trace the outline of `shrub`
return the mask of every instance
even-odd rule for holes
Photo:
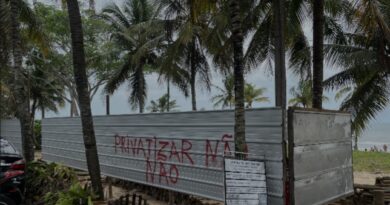
[[[81,204],[87,204],[90,199],[89,195],[90,195],[87,191],[82,189],[77,179],[77,177],[73,169],[63,166],[59,164],[51,163],[49,164],[43,161],[35,161],[28,164],[26,173],[26,199],[28,199],[34,203],[43,203],[49,205],[60,205]]]
[[[49,192],[51,193],[46,194],[45,199],[45,204],[66,205],[93,205],[90,194],[85,190],[81,187],[79,183],[75,183],[66,191],[65,191],[54,193]]]

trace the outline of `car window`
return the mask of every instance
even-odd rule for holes
[[[18,153],[12,145],[7,141],[3,139],[0,139],[0,154],[18,154]]]

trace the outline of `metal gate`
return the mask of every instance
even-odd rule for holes
[[[293,205],[316,205],[325,204],[339,198],[353,193],[352,145],[351,128],[351,118],[350,114],[331,111],[322,111],[303,109],[290,109],[288,113],[289,152],[290,188],[291,201]]]

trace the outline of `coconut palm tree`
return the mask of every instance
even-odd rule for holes
[[[0,31],[2,34],[0,40],[0,46],[1,56],[0,60],[2,65],[1,80],[2,83],[8,84],[7,102],[6,106],[13,109],[10,115],[15,115],[21,122],[22,134],[23,152],[27,161],[33,160],[34,154],[34,150],[32,140],[33,136],[32,127],[33,127],[35,107],[37,103],[34,104],[34,97],[39,95],[41,99],[45,99],[46,106],[53,100],[52,96],[46,92],[49,89],[43,86],[42,89],[34,89],[37,85],[35,77],[29,65],[29,59],[35,56],[29,50],[37,50],[41,53],[42,57],[47,55],[50,49],[44,32],[42,32],[41,25],[36,10],[32,10],[26,1],[20,0],[16,1],[0,1]],[[20,63],[25,60],[23,64]]]
[[[323,50],[324,38],[324,0],[314,0],[313,3],[313,97],[312,101],[313,107],[318,109],[322,109],[322,102],[323,88],[322,84],[323,78],[323,64],[324,54]]]
[[[172,43],[171,41],[171,37],[169,37],[169,33],[167,33],[166,39],[160,46],[162,54],[158,59],[158,66],[157,70],[159,74],[158,80],[161,82],[165,82],[167,86],[167,101],[170,101],[171,92],[170,89],[172,84],[176,86],[184,95],[186,97],[188,97],[188,79],[190,78],[190,74],[188,73],[188,69],[184,68],[181,59],[176,59],[177,61],[173,60],[169,62],[165,59],[169,58],[170,53],[167,53],[167,48],[168,50]],[[169,113],[170,109],[169,104],[167,104],[167,110]]]
[[[300,81],[297,87],[293,87],[290,89],[290,93],[292,96],[293,97],[289,100],[289,104],[294,107],[298,107],[311,108],[312,106],[312,85],[311,81]]]
[[[103,190],[101,182],[100,167],[93,124],[92,114],[91,113],[90,98],[88,90],[88,79],[86,75],[86,66],[84,49],[82,25],[78,2],[77,0],[67,0],[68,14],[71,33],[74,76],[76,82],[80,108],[85,151],[88,171],[91,178],[92,186],[93,190],[97,195],[99,199],[103,199]]]
[[[71,47],[70,30],[68,24],[67,12],[53,7],[55,6],[38,3],[34,6],[34,10],[42,23],[42,29],[46,36],[46,40],[54,48],[48,57],[53,68],[66,86],[67,93],[64,97],[70,105],[71,116],[79,116],[76,86],[73,77],[71,54]],[[82,17],[84,33],[84,41],[85,45],[88,81],[90,89],[88,90],[92,101],[97,92],[107,81],[107,77],[112,71],[119,64],[117,56],[119,55],[115,44],[109,40],[109,26],[103,21],[90,14],[89,10],[84,10]]]
[[[190,87],[192,110],[197,110],[196,99],[196,80],[199,79],[208,91],[210,88],[210,69],[205,54],[202,36],[207,26],[207,18],[208,12],[212,10],[215,5],[215,1],[180,0],[179,1],[159,0],[159,9],[165,17],[165,27],[170,36],[176,36],[169,45],[165,55],[167,55],[163,64],[164,65],[163,69],[168,69],[172,64],[179,63],[184,67],[188,68],[189,77],[188,80]]]
[[[234,76],[230,74],[231,75],[226,76],[223,82],[224,87],[222,88],[218,86],[214,85],[213,87],[217,89],[219,92],[219,93],[211,98],[211,101],[214,102],[214,107],[222,106],[221,107],[222,109],[228,106],[231,109],[234,103]]]
[[[337,92],[334,98],[335,102],[336,101],[342,100],[341,101],[343,105],[347,100],[351,98],[356,88],[356,86],[347,85],[345,86],[340,88]],[[353,145],[354,150],[358,150],[358,139],[361,134],[362,133],[358,130],[352,129],[353,134],[352,132],[354,147]],[[355,128],[354,123],[352,123],[352,128]],[[326,87],[326,84],[325,85]]]
[[[252,108],[252,103],[255,102],[269,102],[269,98],[263,96],[266,90],[266,88],[256,88],[254,84],[248,83],[245,86],[244,91],[245,101],[247,105],[246,104],[246,108]]]
[[[63,107],[65,102],[64,98],[65,92],[65,85],[61,81],[61,79],[57,77],[57,73],[53,72],[52,73],[53,69],[51,64],[47,62],[47,60],[39,50],[32,48],[28,54],[26,58],[26,67],[29,73],[30,79],[30,83],[31,105],[31,116],[34,120],[36,110],[41,110],[43,114],[47,110],[55,112],[58,112],[58,107]]]
[[[232,37],[233,57],[234,83],[235,93],[234,91],[235,99],[235,125],[234,130],[235,148],[236,152],[245,152],[246,147],[245,132],[245,112],[244,103],[245,99],[244,94],[244,65],[243,46],[243,42],[242,21],[240,13],[240,4],[238,0],[230,0],[229,4],[230,10],[231,27]],[[242,156],[242,154],[238,154],[238,156]]]
[[[348,41],[341,43],[325,44],[326,58],[331,59],[330,63],[342,67],[341,71],[323,82],[326,88],[339,90],[348,87],[352,88],[351,93],[342,101],[340,109],[342,110],[351,111],[353,118],[352,128],[357,136],[366,128],[366,124],[389,105],[390,100],[389,89],[390,82],[388,77],[390,73],[390,38],[390,2],[379,0],[359,0],[354,3],[352,19],[356,24],[352,32],[344,32]]]
[[[0,46],[2,52],[1,57],[2,68],[7,70],[9,69],[10,79],[4,82],[9,83],[10,88],[13,92],[13,97],[15,104],[17,118],[19,118],[21,126],[22,140],[23,154],[27,162],[34,160],[34,150],[32,140],[32,129],[31,125],[32,119],[30,113],[30,94],[29,79],[25,72],[22,62],[24,53],[23,48],[26,38],[23,34],[25,30],[29,37],[28,40],[32,42],[40,42],[37,40],[42,40],[38,34],[39,30],[37,22],[34,13],[26,2],[22,0],[8,1],[9,0],[0,2],[0,30],[2,34]]]
[[[274,0],[272,4],[274,16],[274,23],[273,21],[275,31],[274,32],[275,58],[274,62],[275,66],[275,106],[286,108],[286,79],[285,56],[285,15],[285,0]]]
[[[248,43],[248,47],[244,53],[244,59],[245,67],[247,72],[257,68],[261,65],[272,70],[274,63],[274,59],[283,57],[283,52],[277,51],[276,48],[281,47],[275,39],[276,26],[275,23],[278,22],[275,9],[279,5],[275,5],[276,1],[240,1],[241,17],[244,23],[242,24],[243,36]],[[312,79],[312,62],[311,47],[303,29],[306,22],[312,14],[312,1],[305,0],[301,1],[287,0],[285,2],[284,12],[285,26],[284,36],[285,48],[289,56],[289,68],[303,80]],[[218,12],[212,16],[210,29],[207,39],[207,49],[212,55],[214,63],[225,71],[231,69],[233,65],[232,60],[232,36],[229,30],[230,22],[228,16],[229,7],[218,6]],[[347,0],[326,0],[325,9],[325,36],[327,41],[334,42],[339,42],[343,40],[342,31],[342,26],[338,20],[350,13],[347,9],[351,7],[351,3]]]
[[[292,106],[297,107],[311,108],[313,107],[312,100],[313,96],[312,87],[312,81],[308,80],[309,81],[301,81],[299,82],[297,87],[293,87],[290,89],[290,93],[292,96],[293,97],[289,100],[289,104]],[[322,101],[327,101],[328,99],[328,97],[324,96],[322,97]]]
[[[169,101],[168,94],[165,94],[156,101],[152,100],[151,103],[151,105],[147,108],[152,112],[169,112],[173,110],[178,107],[176,103],[176,100],[173,100]]]
[[[161,40],[165,37],[161,29],[155,28],[159,25],[153,25],[148,21],[152,20],[154,10],[147,0],[136,0],[132,1],[126,1],[124,5],[124,9],[120,9],[118,5],[114,4],[110,5],[103,9],[102,18],[112,25],[113,31],[112,38],[120,49],[122,49],[121,57],[123,62],[122,66],[112,77],[106,85],[106,90],[112,94],[121,84],[127,80],[129,81],[129,87],[131,87],[131,93],[129,100],[134,109],[138,107],[141,114],[144,110],[145,103],[147,96],[147,84],[145,78],[145,71],[156,63],[157,59],[157,51],[156,49]]]

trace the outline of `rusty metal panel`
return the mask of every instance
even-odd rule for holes
[[[15,119],[1,119],[0,124],[0,136],[6,139],[13,144],[19,153],[22,154],[22,146],[21,129],[19,120]]]
[[[289,109],[289,145],[290,169],[290,185],[291,201],[297,205],[308,205],[325,204],[341,197],[349,195],[353,192],[352,148],[351,125],[351,117],[349,114],[330,111],[321,111],[298,109]]]
[[[94,124],[102,173],[106,175],[148,185],[200,196],[221,201],[224,201],[223,157],[234,151],[233,135],[234,131],[234,111],[206,111],[202,112],[160,113],[126,115],[94,116]],[[275,108],[246,110],[246,134],[250,159],[259,156],[266,162],[268,203],[283,205],[284,187],[283,179],[282,120],[282,110]],[[81,169],[86,169],[85,157],[80,118],[45,118],[42,123],[42,153],[44,160],[60,162],[66,165]]]

